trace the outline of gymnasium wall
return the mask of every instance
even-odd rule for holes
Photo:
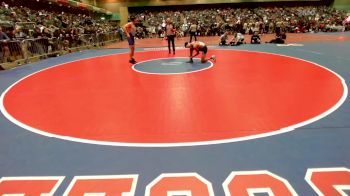
[[[93,5],[96,6],[97,5],[97,1],[95,0],[83,0],[80,2],[87,4]]]
[[[334,7],[338,9],[347,10],[350,12],[350,0],[334,0],[333,4],[333,8]]]

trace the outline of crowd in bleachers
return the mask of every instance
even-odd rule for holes
[[[189,34],[199,36],[220,36],[229,31],[233,35],[274,33],[278,34],[282,33],[327,32],[346,31],[350,30],[350,20],[345,20],[346,16],[346,12],[325,6],[321,6],[315,7],[309,6],[307,7],[269,7],[247,8],[229,8],[173,11],[146,11],[139,13],[132,13],[132,15],[140,19],[141,23],[137,28],[136,37],[141,39],[152,37],[164,37],[164,32],[167,18],[171,19],[176,28],[176,33],[178,37],[188,36]],[[104,39],[108,33],[123,38],[123,33],[121,28],[100,17],[92,17],[87,10],[80,10],[63,6],[44,4],[36,0],[20,1],[3,0],[0,6],[0,63],[9,61],[17,60],[10,57],[16,57],[23,58],[23,44],[19,41],[26,40],[33,40],[27,41],[25,46],[30,54],[46,53],[50,50],[53,51],[61,48],[65,49],[83,45],[86,43],[90,44],[98,39]],[[45,6],[50,6],[46,10]]]
[[[215,9],[196,10],[184,11],[169,11],[153,12],[147,11],[140,13],[134,13],[143,23],[144,27],[139,27],[139,37],[153,37],[155,36],[162,37],[164,33],[165,19],[170,18],[176,27],[178,36],[186,36],[191,28],[191,25],[196,25],[197,35],[213,36],[222,34],[226,31],[239,32],[243,34],[253,34],[254,32],[265,33],[276,33],[276,28],[282,32],[293,33],[316,32],[326,32],[345,31],[350,30],[349,23],[343,23],[346,17],[346,12],[325,6],[309,6],[305,7],[280,7],[268,8],[264,7],[254,8],[237,8]]]
[[[111,24],[107,21],[100,18],[90,16],[89,13],[81,10],[72,10],[71,13],[59,5],[52,5],[49,10],[39,9],[33,9],[37,6],[35,5],[28,7],[22,5],[33,4],[41,5],[43,3],[32,1],[26,3],[13,2],[13,4],[2,2],[0,6],[0,40],[1,47],[0,54],[0,63],[10,61],[16,60],[17,53],[20,59],[23,55],[23,40],[26,40],[26,47],[31,54],[46,54],[50,48],[51,51],[61,48],[65,49],[83,45],[92,44],[98,40],[96,39],[103,39],[109,34],[111,34],[116,31],[116,26]]]
[[[11,6],[3,2],[0,8],[0,24],[11,39],[20,38],[36,38],[42,36],[50,37],[71,36],[83,34],[104,33],[113,31],[115,27],[114,27],[104,20],[96,19],[84,14],[77,14],[43,10],[35,10],[22,6]]]

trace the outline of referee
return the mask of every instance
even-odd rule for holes
[[[175,35],[176,30],[170,18],[167,18],[166,23],[166,35],[168,42],[168,46],[169,54],[171,54],[171,44],[172,46],[174,56],[175,54],[175,44],[174,42],[176,34]]]

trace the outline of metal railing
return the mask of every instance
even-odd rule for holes
[[[92,34],[86,34],[71,36],[63,36],[56,38],[47,38],[45,37],[33,39],[16,40],[6,41],[0,41],[0,66],[7,63],[24,64],[40,59],[47,58],[53,56],[57,56],[72,52],[78,51],[86,49],[94,48],[103,46],[109,43],[116,42],[120,40],[119,33],[114,33]]]

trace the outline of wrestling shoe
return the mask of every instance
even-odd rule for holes
[[[134,64],[138,62],[136,60],[132,58],[132,59],[129,60],[129,63]]]

